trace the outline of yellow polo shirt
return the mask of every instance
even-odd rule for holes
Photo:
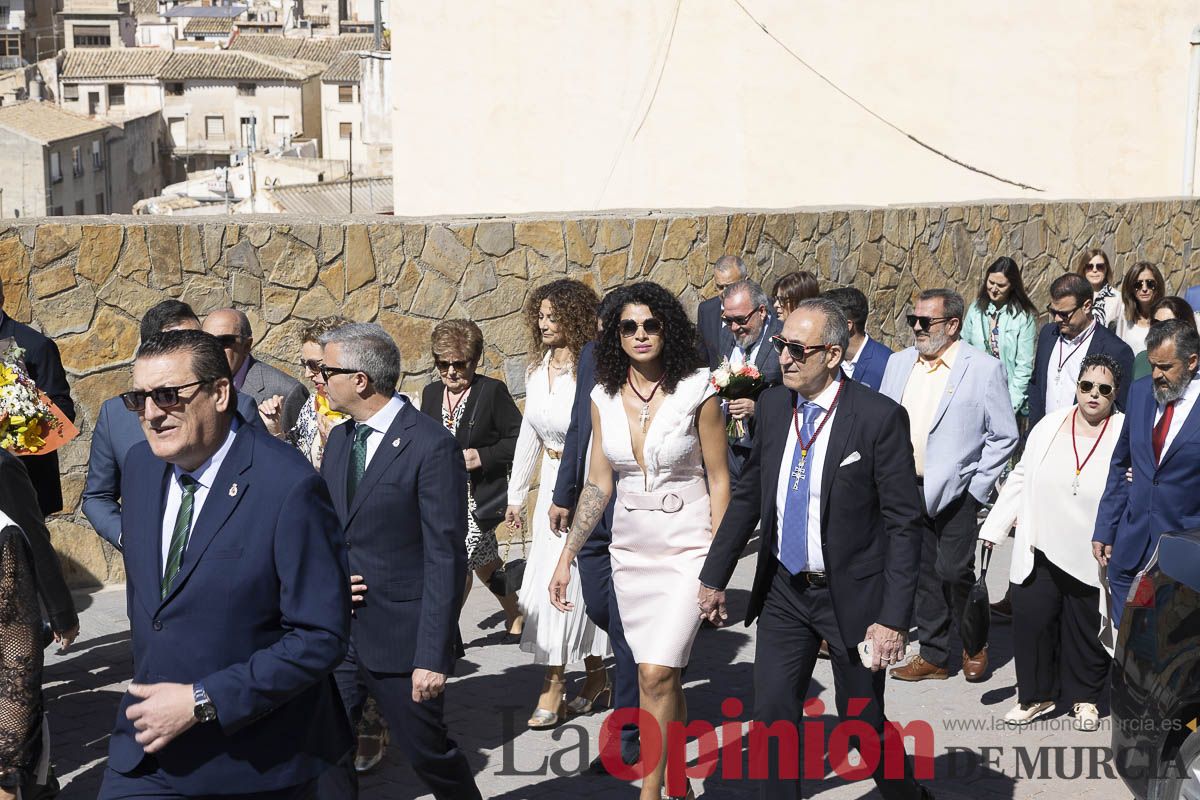
[[[927,442],[934,415],[940,403],[959,348],[959,342],[955,341],[937,360],[930,362],[918,358],[912,370],[902,397],[902,405],[909,415],[911,436],[917,476],[923,477]]]

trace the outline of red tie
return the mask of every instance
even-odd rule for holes
[[[1174,401],[1167,403],[1160,419],[1153,429],[1153,433],[1152,442],[1157,465],[1160,461],[1170,427],[1173,415]]]

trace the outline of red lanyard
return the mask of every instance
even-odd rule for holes
[[[1076,482],[1082,470],[1086,465],[1096,450],[1106,430],[1111,419],[1111,415],[1105,419],[1104,424],[1091,449],[1080,463],[1075,433],[1076,421],[1079,411],[1077,406],[1072,415],[1072,424],[1071,429],[1073,450],[1076,468],[1075,470]]]
[[[798,409],[794,404],[793,408],[793,424],[801,450],[801,463],[806,462],[807,454],[821,433],[825,425],[831,417],[838,402],[844,383],[844,378],[839,384],[837,391],[828,411],[824,415],[810,440],[805,444],[801,432]]]
[[[1078,343],[1064,359],[1062,356],[1062,345],[1063,341],[1060,335],[1059,346],[1059,357],[1057,369],[1061,372],[1067,361],[1088,341],[1095,330],[1095,323],[1094,323],[1085,337]]]

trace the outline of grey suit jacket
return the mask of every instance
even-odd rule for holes
[[[944,393],[934,414],[926,445],[923,490],[928,514],[934,516],[967,491],[982,504],[986,502],[1005,464],[1017,445],[1018,433],[1001,361],[961,341]],[[907,383],[918,358],[916,348],[909,348],[890,356],[879,391],[899,404],[902,400]]]
[[[282,395],[284,399],[282,418],[283,430],[290,431],[295,425],[302,407],[310,395],[306,387],[296,379],[271,366],[251,357],[251,363],[240,391],[252,397],[256,403],[260,403],[276,395]]]

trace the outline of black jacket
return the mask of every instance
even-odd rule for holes
[[[1028,389],[1029,407],[1029,425],[1030,429],[1046,415],[1046,389],[1052,377],[1050,373],[1052,358],[1057,355],[1055,345],[1060,340],[1059,327],[1056,323],[1049,323],[1041,329],[1037,344],[1034,369]],[[1115,402],[1118,410],[1125,412],[1130,388],[1133,381],[1133,370],[1134,354],[1127,344],[1104,326],[1097,325],[1088,345],[1086,355],[1102,353],[1114,358],[1123,371]],[[1077,374],[1068,377],[1072,383],[1079,379]]]
[[[507,483],[523,418],[504,382],[477,373],[465,403],[462,420],[455,437],[462,450],[477,449],[482,465],[468,474],[476,505],[475,518],[480,530],[489,531],[502,523],[507,505]],[[438,380],[426,385],[421,394],[421,410],[441,425],[444,393],[444,383]]]
[[[75,421],[75,407],[69,393],[69,387],[58,349],[53,341],[32,328],[17,322],[6,314],[0,324],[0,340],[11,338],[25,351],[24,360],[31,379],[61,410],[70,420]],[[63,504],[57,452],[43,455],[21,457],[35,488],[43,516],[61,511]]]

